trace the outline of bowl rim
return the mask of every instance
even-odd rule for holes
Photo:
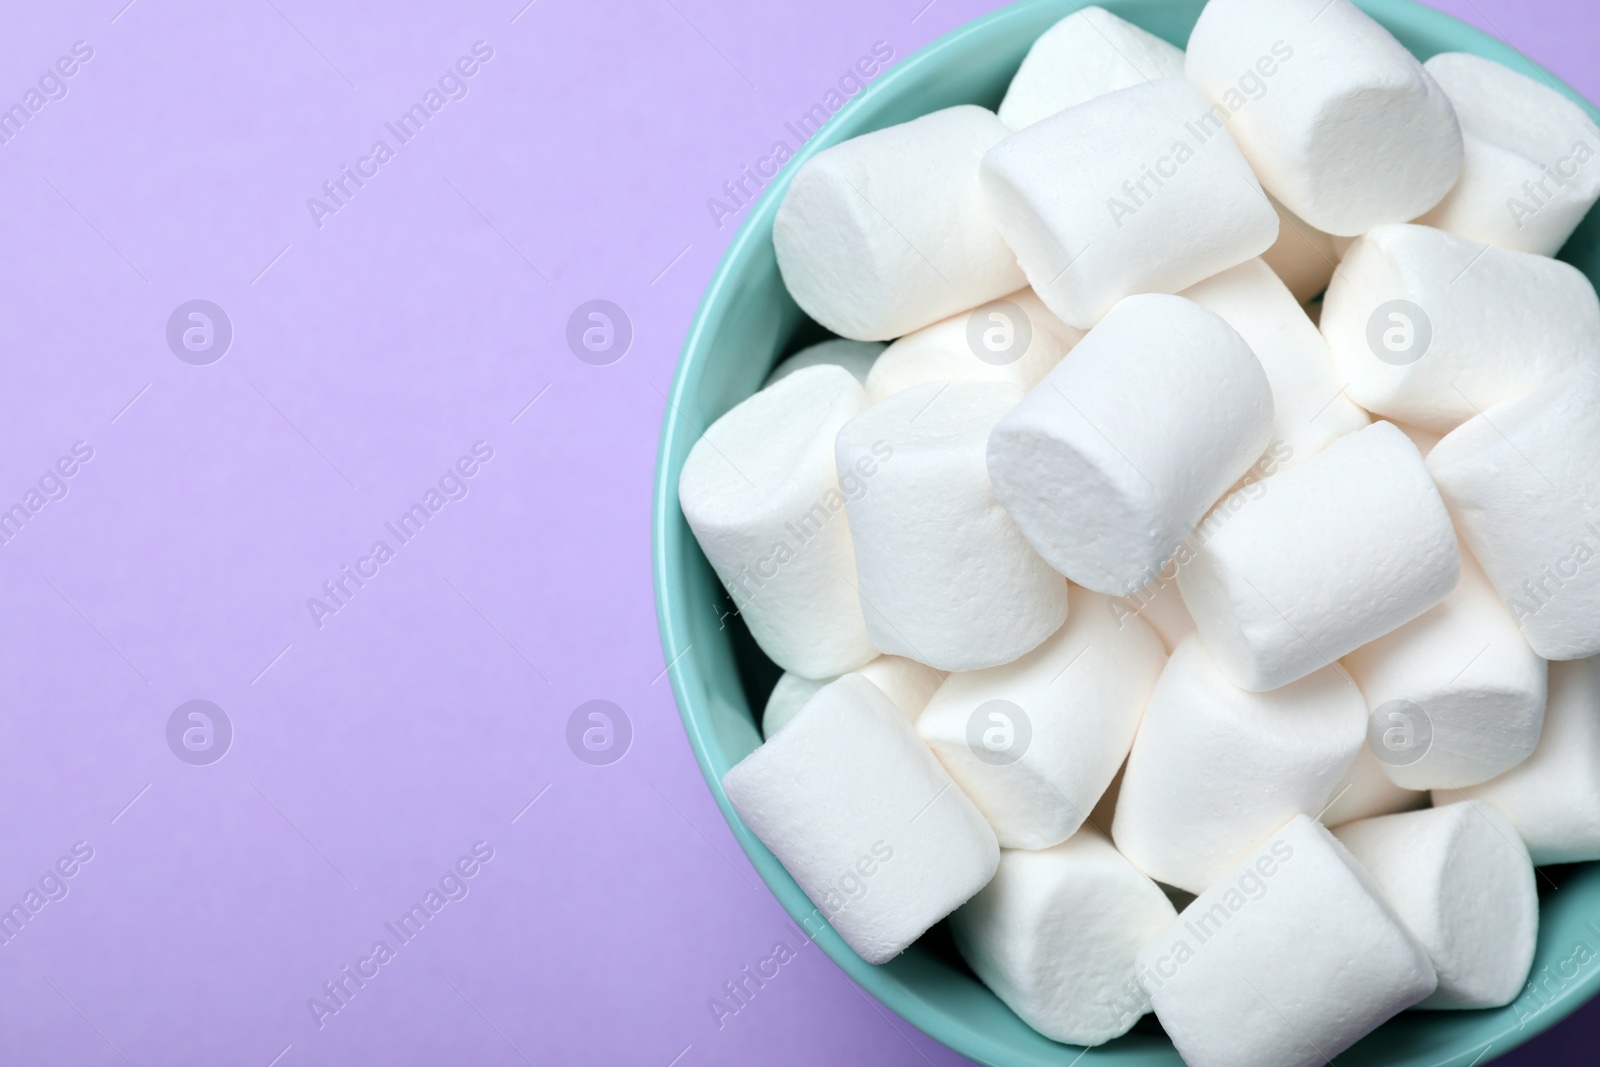
[[[953,1024],[943,1016],[927,1019],[899,986],[882,980],[883,969],[866,962],[827,923],[814,932],[806,919],[818,914],[804,895],[805,913],[797,912],[772,880],[775,875],[792,882],[792,877],[741,820],[728,801],[711,758],[707,726],[691,712],[689,640],[672,587],[672,551],[682,516],[677,500],[678,470],[673,470],[672,453],[686,435],[700,436],[681,409],[692,378],[707,355],[710,323],[753,243],[764,240],[793,177],[812,156],[855,134],[841,135],[860,112],[922,67],[937,63],[975,38],[1004,31],[1010,24],[1031,22],[1043,11],[1062,8],[1061,18],[1088,5],[1088,0],[1017,0],[966,22],[901,58],[845,103],[768,182],[732,236],[697,305],[677,361],[662,416],[652,494],[651,529],[651,568],[663,654],[679,714],[703,779],[737,842],[779,904],[849,977],[899,1017],[963,1056],[998,1066],[1001,1049],[985,1040],[980,1030]],[[1357,6],[1395,33],[1472,38],[1472,53],[1534,77],[1576,102],[1593,123],[1600,123],[1600,110],[1554,73],[1528,58],[1515,46],[1446,13],[1411,0],[1353,0]],[[1433,1067],[1467,1067],[1510,1036],[1515,1039],[1497,1050],[1504,1054],[1559,1022],[1600,990],[1600,967],[1574,979],[1527,1020],[1512,1020],[1491,1035],[1476,1034],[1470,1047],[1460,1052],[1419,1050],[1402,1062]],[[1144,5],[1095,0],[1112,10]]]

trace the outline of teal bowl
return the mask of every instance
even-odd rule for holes
[[[689,332],[664,418],[653,505],[653,568],[664,649],[684,726],[709,787],[744,852],[788,913],[816,934],[816,942],[852,979],[915,1026],[960,1053],[994,1067],[1078,1064],[1082,1067],[1181,1067],[1181,1060],[1149,1015],[1133,1031],[1078,1058],[1082,1050],[1053,1042],[1030,1029],[976,979],[953,951],[941,924],[895,961],[877,967],[866,963],[827,925],[787,871],[738,818],[720,786],[725,772],[760,744],[759,711],[779,673],[750,640],[682,516],[677,500],[679,473],[691,447],[711,422],[758,389],[777,359],[825,335],[789,298],[778,272],[772,244],[773,217],[793,175],[808,157],[848,138],[960,103],[996,107],[1031,43],[1053,23],[1083,5],[1077,0],[1026,0],[973,21],[892,66],[841,110],[786,165],[751,211],[710,282]],[[1489,1011],[1405,1013],[1339,1057],[1341,1063],[1413,1067],[1465,1067],[1491,1059],[1553,1024],[1600,989],[1600,864],[1547,872],[1542,887],[1540,937],[1529,986],[1511,1007]],[[1598,119],[1600,112],[1509,46],[1439,12],[1402,0],[1361,0],[1360,4],[1421,59],[1446,50],[1476,53],[1558,86]],[[1203,6],[1202,0],[1098,0],[1104,7],[1181,47]],[[1595,280],[1600,279],[1600,216],[1594,212],[1561,254]]]

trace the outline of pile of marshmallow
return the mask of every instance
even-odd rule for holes
[[[760,648],[785,671],[764,710],[764,743],[725,774],[727,799],[852,948],[883,964],[944,918],[972,971],[1028,1024],[1054,1040],[1091,1046],[1118,1037],[1150,1010],[1194,1067],[1319,1065],[1401,1010],[1502,1007],[1522,990],[1539,925],[1535,865],[1600,859],[1600,302],[1587,278],[1554,256],[1600,194],[1599,132],[1578,106],[1546,84],[1470,54],[1439,54],[1423,64],[1348,0],[1210,0],[1183,51],[1094,6],[1063,19],[1034,43],[998,110],[955,106],[827,148],[798,169],[776,216],[773,241],[784,283],[801,309],[838,338],[798,352],[702,435],[681,471],[680,502],[691,529]]]

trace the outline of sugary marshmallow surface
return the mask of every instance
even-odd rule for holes
[[[1244,689],[1269,690],[1301,678],[1413,619],[1445,598],[1459,580],[1459,551],[1448,513],[1415,446],[1392,424],[1380,421],[1339,439],[1319,453],[1263,482],[1264,492],[1222,522],[1203,527],[1204,540],[1177,574],[1180,590],[1202,640],[1224,675]]]
[[[1428,467],[1462,535],[1535,652],[1548,659],[1575,659],[1600,653],[1600,537],[1600,362],[1594,358],[1523,397],[1486,410],[1443,438],[1428,455]]]
[[[1600,859],[1600,658],[1550,663],[1549,698],[1542,739],[1533,756],[1506,774],[1481,785],[1461,790],[1434,790],[1434,803],[1444,804],[1463,799],[1479,799],[1492,805],[1515,826],[1536,865],[1578,862]]]
[[[889,340],[1022,288],[1026,283],[1013,255],[987,214],[978,183],[978,160],[1010,131],[990,110],[963,104],[847,140],[820,152],[800,167],[777,213],[772,234],[777,261],[789,293],[807,314],[837,335],[860,340]]]
[[[793,719],[802,707],[822,688],[837,679],[833,678],[811,679],[789,672],[784,672],[775,685],[764,707],[760,725],[763,738],[769,740]]]
[[[1180,78],[1166,78],[1093,98],[1009,136],[983,156],[981,184],[990,212],[1040,298],[1064,321],[1084,329],[1093,326],[1122,298],[1137,293],[1174,293],[1267,250],[1278,236],[1278,218],[1227,130],[1203,126],[1209,105],[1196,89]]]
[[[1113,603],[1113,613],[1120,619],[1133,615],[1147,623],[1156,633],[1169,653],[1187,636],[1195,631],[1194,624],[1180,595],[1176,579],[1176,570],[1168,568],[1162,571],[1145,587]]]
[[[1104,596],[1074,587],[1067,625],[1037,649],[1013,663],[981,671],[952,673],[934,694],[915,727],[959,785],[985,815],[1005,848],[1046,848],[1075,834],[1106,790],[1126,756],[1165,656],[1156,635],[1138,619],[1115,619]]]
[[[998,865],[999,850],[989,826],[920,740],[902,712],[875,685],[858,676],[846,676],[820,690],[784,729],[728,771],[722,780],[726,796],[745,824],[779,860],[847,943],[869,963],[885,963],[990,881]]]
[[[876,658],[852,673],[865,678],[881,689],[905,715],[913,724],[934,692],[944,680],[944,673],[904,657],[884,655]],[[763,737],[769,739],[791,720],[817,690],[837,679],[808,679],[786,672],[778,681],[765,706],[761,723]]]
[[[1441,53],[1423,64],[1451,100],[1462,129],[1465,150],[1461,177],[1447,197],[1418,221],[1492,245],[1545,255],[1555,255],[1600,195],[1600,168],[1592,165],[1600,150],[1600,135],[1582,108],[1551,87],[1490,60],[1466,53]]]
[[[834,458],[834,438],[841,427],[867,405],[859,382],[840,366],[815,366],[798,372],[747,399],[714,422],[691,450],[680,475],[679,502],[689,526],[763,652],[783,669],[814,678],[834,676],[864,664],[876,655],[855,589],[855,558]]]
[[[997,113],[1001,121],[1015,131],[1103,94],[1155,80],[1183,75],[1184,59],[1182,50],[1098,6],[1088,6],[1069,14],[1036,39],[1011,82]]]
[[[1428,793],[1403,789],[1393,783],[1370,748],[1363,744],[1346,775],[1335,788],[1331,799],[1320,820],[1330,828],[1355,820],[1410,810],[1426,805]]]
[[[1239,689],[1220,674],[1198,639],[1192,635],[1176,648],[1156,684],[1128,760],[1115,813],[1113,836],[1118,849],[1150,878],[1199,894],[1234,868],[1254,848],[1296,814],[1320,815],[1366,739],[1366,708],[1359,691],[1332,666],[1270,692],[1254,693]]]
[[[1347,0],[1209,0],[1198,18],[1187,45],[1185,75],[1207,94],[1265,186],[1291,212],[1329,234],[1357,235],[1381,224],[1408,221],[1435,206],[1455,183],[1462,167],[1462,135],[1448,98],[1412,55],[1389,32]]]
[[[1359,686],[1374,720],[1374,751],[1386,774],[1398,785],[1413,790],[1472,785],[1500,775],[1525,760],[1538,744],[1546,702],[1546,663],[1527,644],[1510,613],[1469,553],[1462,553],[1460,584],[1439,604],[1403,626],[1344,657],[1344,665]]]
[[[768,376],[764,388],[800,369],[820,364],[840,365],[865,386],[871,368],[885,347],[882,343],[858,341],[841,338],[834,338],[807,347],[782,360]]]
[[[1261,257],[1290,290],[1298,302],[1305,304],[1322,292],[1330,281],[1339,259],[1332,237],[1296,216],[1276,200],[1271,200],[1280,217],[1279,237]]]
[[[1035,647],[1059,628],[1067,613],[1067,583],[1037,555],[996,500],[984,461],[985,446],[994,423],[1021,399],[1021,392],[1006,384],[957,380],[920,385],[872,406],[842,426],[835,445],[839,472],[858,471],[864,489],[846,502],[855,548],[860,603],[873,644],[883,652],[906,656],[942,670],[973,670],[1009,662]]]
[[[870,404],[915,386],[930,382],[956,379],[1005,382],[1025,391],[1030,389],[1080,341],[1085,332],[1060,321],[1029,288],[956,315],[898,339],[879,357],[865,383]]]
[[[1487,246],[1428,226],[1398,225],[1378,228],[1353,243],[1325,295],[1321,325],[1351,399],[1371,412],[1444,434],[1478,412],[1521,395],[1580,363],[1600,356],[1600,303],[1589,280],[1573,266],[1546,257]]]
[[[1369,423],[1368,415],[1344,395],[1328,345],[1289,289],[1263,259],[1251,259],[1184,291],[1181,295],[1220,316],[1242,337],[1259,361],[1270,384],[1275,414],[1270,438],[1290,450],[1279,465],[1286,466],[1310,456],[1334,440]]]
[[[996,426],[988,441],[988,466],[996,495],[1031,544],[1051,566],[1082,586],[1119,597],[1130,594],[1152,581],[1217,498],[1260,456],[1270,437],[1274,401],[1266,374],[1245,341],[1220,316],[1178,296],[1144,294],[1124,300]]]
[[[1038,851],[1004,849],[993,881],[951,916],[950,928],[962,956],[990,989],[1034,1029],[1055,1041],[1095,1046],[1124,1033],[1149,1010],[1147,998],[1135,980],[1134,959],[1139,948],[1173,921],[1176,913],[1161,890],[1132,866],[1096,830],[1086,828],[1058,846]]]
[[[1437,979],[1424,951],[1383,900],[1373,880],[1320,824],[1303,814],[1287,824],[1181,912],[1174,924],[1140,950],[1136,962],[1140,984],[1150,996],[1157,1016],[1188,1067],[1320,1067],[1380,1024],[1433,993]]]
[[[1510,1003],[1522,989],[1534,956],[1538,925],[1538,902],[1533,865],[1514,827],[1490,806],[1476,801],[1352,822],[1333,833],[1374,878],[1388,903],[1427,952],[1438,976],[1437,991],[1417,1006],[1426,1009],[1465,1009],[1499,1007]]]

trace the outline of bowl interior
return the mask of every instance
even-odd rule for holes
[[[995,108],[1032,41],[1054,22],[1082,6],[1080,0],[1026,0],[968,24],[893,65],[833,117],[778,173],[733,240],[703,299],[687,340],[664,420],[655,492],[653,566],[665,653],[683,721],[708,784],[741,846],[785,909],[853,979],[917,1027],[972,1059],[998,1066],[1075,1063],[1080,1049],[1054,1043],[1031,1030],[977,980],[952,951],[941,925],[887,966],[864,963],[824,921],[784,868],[739,820],[722,792],[721,776],[759,744],[758,714],[780,671],[757,650],[687,527],[677,502],[679,472],[691,446],[711,422],[757,389],[778,358],[827,335],[795,306],[781,282],[771,242],[773,218],[792,175],[815,152],[850,137],[956,104],[973,103]],[[1541,930],[1530,986],[1513,1005],[1493,1011],[1405,1013],[1356,1046],[1345,1061],[1387,1065],[1465,1065],[1490,1059],[1552,1024],[1600,989],[1600,864],[1551,871],[1541,878]],[[1600,112],[1512,48],[1441,13],[1401,0],[1357,0],[1421,59],[1443,51],[1474,52],[1556,85],[1597,117]],[[1204,0],[1098,0],[1103,7],[1182,47]],[[1148,1067],[1182,1063],[1149,1015],[1131,1033],[1084,1055],[1080,1063]],[[1600,213],[1592,213],[1560,256],[1600,280]]]

